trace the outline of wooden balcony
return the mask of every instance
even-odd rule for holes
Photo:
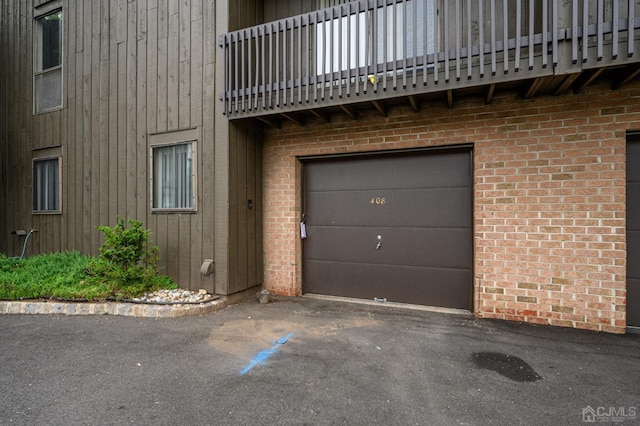
[[[569,90],[579,92],[595,79],[610,76],[615,88],[635,78],[640,72],[640,0],[360,0],[221,35],[218,43],[223,51],[224,89],[220,97],[226,115],[232,120],[254,118],[273,125],[282,117],[302,124],[307,113],[326,120],[336,109],[356,118],[359,107],[376,108],[384,115],[388,105],[406,101],[417,111],[421,102],[442,98],[451,105],[458,94],[482,93],[488,103],[497,89],[518,87],[525,99],[541,94],[561,94]]]

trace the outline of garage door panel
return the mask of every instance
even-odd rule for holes
[[[627,180],[630,181],[640,182],[640,142],[635,142],[627,145]]]
[[[308,227],[305,243],[305,257],[310,260],[331,262],[369,263],[390,264],[412,266],[436,266],[444,268],[461,268],[468,269],[471,262],[471,244],[469,240],[469,229],[405,228],[400,229],[349,227]],[[380,242],[380,247],[376,250],[377,242]],[[382,237],[379,241],[377,237]]]
[[[627,324],[638,327],[640,324],[640,278],[627,278]]]
[[[640,182],[627,182],[627,191],[631,196],[627,197],[627,228],[635,230],[640,230]]]
[[[354,226],[379,226],[383,224],[390,227],[471,227],[471,190],[468,186],[459,188],[431,189],[358,191],[309,192],[305,201],[307,214],[306,219],[307,225]]]
[[[635,254],[640,254],[640,230],[627,230],[627,247],[628,253]],[[640,279],[640,259],[636,258],[633,258],[630,256],[627,263],[627,276]]]
[[[380,156],[361,158],[344,158],[325,163],[310,163],[304,167],[308,186],[318,191],[384,189],[405,188],[430,188],[455,187],[468,185],[471,174],[469,154],[441,152],[426,156],[413,154],[388,156]],[[442,170],[456,171],[453,173],[442,174]]]
[[[470,305],[470,288],[468,284],[471,279],[471,272],[467,270],[456,270],[446,269],[405,267],[389,265],[372,265],[341,263],[332,263],[329,268],[324,262],[314,261],[307,261],[306,266],[306,275],[310,282],[318,283],[318,289],[311,285],[306,289],[306,293],[318,293],[346,297],[355,297],[364,299],[385,298],[390,302],[432,305],[451,308],[468,309]],[[386,277],[393,277],[391,283]]]
[[[627,186],[626,190],[627,210],[626,214],[627,222],[627,298],[626,302],[627,308],[627,324],[630,326],[640,327],[640,142],[631,142],[627,144]]]

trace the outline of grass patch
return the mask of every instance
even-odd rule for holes
[[[76,252],[63,252],[36,256],[25,259],[8,258],[0,254],[0,299],[11,300],[46,298],[55,298],[65,300],[90,300],[125,299],[139,296],[148,291],[153,291],[159,289],[173,289],[177,287],[172,279],[166,276],[155,276],[144,281],[133,279],[125,281],[112,281],[87,274],[92,258]]]

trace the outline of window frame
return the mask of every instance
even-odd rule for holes
[[[34,10],[33,33],[33,114],[35,115],[42,114],[63,109],[64,105],[64,45],[63,41],[64,35],[64,17],[62,1],[58,0],[53,2],[48,3]],[[42,29],[40,23],[41,20],[48,16],[60,12],[59,46],[60,54],[60,63],[52,67],[46,69],[42,69]],[[60,71],[60,89],[59,104],[51,107],[39,109],[39,105],[43,91],[38,89],[38,78]]]
[[[198,172],[197,161],[197,150],[199,135],[197,129],[149,135],[149,205],[151,213],[197,213],[198,190],[197,181]],[[165,148],[181,145],[191,145],[192,170],[191,171],[192,199],[192,207],[154,207],[155,183],[154,151],[159,148]]]
[[[62,164],[63,160],[60,148],[60,147],[43,150],[44,152],[34,154],[32,161],[31,177],[32,181],[32,214],[42,215],[43,214],[62,214],[63,210],[63,174]],[[57,160],[57,209],[48,209],[40,210],[36,209],[35,198],[37,187],[37,182],[35,178],[36,164],[40,162],[50,161],[51,160]]]

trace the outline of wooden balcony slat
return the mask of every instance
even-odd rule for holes
[[[602,60],[603,56],[603,52],[604,34],[603,30],[604,12],[604,5],[603,0],[597,0],[597,34],[597,59],[598,61]]]
[[[534,58],[533,51],[534,53],[534,45],[533,41],[535,20],[534,22],[535,12],[535,8],[534,10],[535,2],[533,1],[529,1],[529,17],[528,40],[528,50],[529,54],[528,55],[529,59],[528,64],[528,69],[532,71],[534,64],[533,62]]]
[[[558,5],[557,0],[552,0],[552,18],[553,16],[552,23],[552,59],[554,67],[558,64],[558,21],[559,17],[558,12]]]
[[[290,37],[291,35],[290,46],[290,61],[291,79],[295,78],[295,66],[296,62],[295,45],[296,33],[295,28],[295,18],[292,18],[289,22],[291,26]],[[293,105],[295,101],[295,88],[292,84],[291,88],[290,99],[291,105]],[[297,54],[298,58],[301,56]]]
[[[478,20],[479,24],[479,45],[484,47],[484,16],[483,12],[484,8],[483,0],[478,0],[479,8],[478,6],[479,16]],[[479,58],[480,76],[484,78],[484,65],[485,67],[484,58],[484,49],[479,49]]]
[[[269,82],[272,88],[273,86],[273,72],[274,68],[273,59],[273,38],[274,34],[273,29],[273,24],[274,23],[270,24],[269,45]],[[269,99],[268,104],[270,109],[273,108],[273,88],[267,92],[269,92]]]
[[[467,14],[467,28],[471,28],[472,22],[471,15],[470,10],[471,12],[471,0],[467,0],[467,10],[469,11]],[[472,67],[473,61],[469,58],[467,58],[467,78],[470,79],[472,78]],[[472,32],[467,30],[467,46],[473,46],[472,36]]]
[[[305,34],[306,46],[309,51],[310,52],[310,45],[311,47],[310,40],[311,42],[310,35],[310,29],[311,25],[307,24],[305,28]],[[305,102],[309,104],[309,91],[311,84],[310,78],[305,87]],[[308,54],[306,56],[306,65],[307,75],[309,75],[310,65],[310,53]]]
[[[613,1],[613,10],[612,21],[613,25],[612,32],[612,45],[613,51],[612,53],[613,59],[617,59],[618,55],[619,47],[619,1]]]
[[[237,73],[238,68],[239,54],[238,49],[239,51],[239,44],[237,40],[237,34],[236,37],[236,42],[234,46],[235,48],[235,65],[234,70],[236,71],[235,74],[235,83],[236,87],[239,87],[239,81],[238,81],[240,77],[238,71]],[[239,109],[239,93],[240,92],[236,93],[235,106],[235,112],[238,113]],[[233,40],[233,35],[232,38]]]
[[[628,17],[629,21],[628,30],[628,34],[627,38],[628,42],[628,49],[627,56],[631,58],[634,54],[634,47],[635,33],[634,29],[636,28],[635,11],[635,4],[634,0],[629,0],[628,5]]]
[[[455,59],[456,65],[455,64],[456,71],[456,80],[460,80],[461,76],[461,61],[460,54],[462,38],[462,28],[460,24],[455,25],[456,29],[456,34],[455,55],[456,61]],[[456,19],[455,23],[461,23],[460,0],[456,0],[456,9],[455,13]]]
[[[571,40],[572,46],[572,64],[577,64],[578,58],[579,41],[578,32],[578,6],[579,6],[578,2],[573,2],[572,9],[572,23],[571,34],[572,42]]]
[[[496,32],[496,20],[492,18],[491,23],[491,39],[490,43],[491,49],[491,72],[492,76],[495,76],[497,71],[497,52],[496,45],[497,47]],[[495,0],[490,0],[491,4],[491,16],[495,17],[496,15],[495,4]]]
[[[518,72],[520,68],[520,59],[522,42],[521,13],[522,15],[521,6],[521,0],[516,0],[516,37],[515,58],[514,71]]]
[[[583,24],[588,22],[589,19],[588,2],[584,2],[583,7],[583,15],[582,24],[583,22],[582,29],[583,29],[582,34],[582,40],[588,40],[589,33],[588,32],[588,25]],[[587,62],[588,58],[588,49],[582,49],[583,54],[582,59],[583,63]]]
[[[428,64],[432,67],[434,75],[434,83],[437,84],[439,80],[438,77],[438,70],[437,61],[437,57],[434,53],[433,58],[435,59],[430,63]],[[440,30],[439,19],[435,19],[434,22],[434,34],[439,34]],[[427,63],[427,61],[424,62]]]
[[[417,22],[418,11],[417,6],[418,2],[413,0],[413,30],[412,34],[413,36],[413,56],[412,58],[413,62],[412,67],[413,71],[412,76],[412,86],[415,87],[417,86],[417,76],[416,74],[417,70],[417,66],[415,62],[418,55],[417,49],[418,43],[418,39],[417,35],[418,31],[418,20]],[[426,9],[426,3],[422,8]],[[424,45],[425,51],[426,49],[426,45]]]
[[[542,1],[542,44],[543,49],[542,52],[542,61],[543,67],[548,67],[548,56],[545,52],[546,48],[548,45],[548,36],[549,32],[548,19],[548,1]]]
[[[503,19],[503,38],[502,42],[503,50],[502,48],[503,60],[503,72],[506,74],[509,70],[508,51],[507,47],[508,45],[509,33],[508,29],[509,23],[508,19]],[[508,16],[508,0],[503,0],[503,15],[504,17]]]
[[[265,109],[266,105],[266,66],[265,47],[266,31],[265,32],[266,27],[263,27],[262,31],[261,44],[261,54],[262,52],[261,62],[262,66],[260,67],[262,75],[263,89],[261,93],[262,108]]]

